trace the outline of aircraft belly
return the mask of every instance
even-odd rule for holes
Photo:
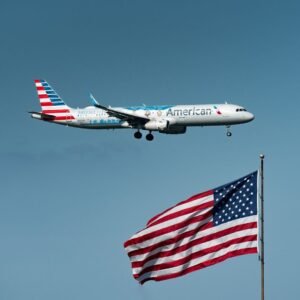
[[[91,129],[112,129],[129,128],[128,123],[116,118],[104,118],[98,119],[94,118],[96,119],[78,119],[72,122],[72,124],[67,124],[74,127],[75,127]]]
[[[176,125],[193,126],[209,126],[224,125],[231,124],[231,120],[227,119],[222,116],[204,116],[202,117],[180,118],[179,117],[176,121]]]
[[[92,129],[121,129],[126,127],[121,126],[123,125],[117,124],[114,125],[110,124],[80,124],[82,125],[77,126],[81,128]]]

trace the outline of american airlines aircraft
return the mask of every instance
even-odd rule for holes
[[[254,119],[254,115],[241,106],[231,104],[181,105],[136,106],[124,107],[107,107],[99,104],[91,94],[92,105],[84,108],[72,108],[66,105],[61,98],[45,80],[35,80],[37,92],[42,110],[39,112],[30,112],[33,118],[49,122],[68,126],[91,129],[117,129],[126,128],[135,129],[134,137],[139,140],[142,136],[141,130],[147,130],[146,140],[151,141],[154,139],[152,132],[156,131],[167,134],[181,134],[185,133],[188,126],[225,126],[227,129],[227,136],[231,136],[230,126],[249,122]]]

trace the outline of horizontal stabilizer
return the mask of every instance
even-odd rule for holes
[[[32,118],[39,119],[47,121],[51,121],[55,119],[55,116],[43,113],[37,112],[28,112],[30,113]]]

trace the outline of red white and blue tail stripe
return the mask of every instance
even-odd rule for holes
[[[36,86],[37,92],[42,110],[42,114],[46,115],[53,116],[53,121],[63,121],[72,120],[75,118],[74,117],[71,113],[70,108],[65,104],[61,98],[48,83],[44,80],[34,80]]]

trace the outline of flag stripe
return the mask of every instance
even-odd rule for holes
[[[162,217],[155,221],[151,223],[148,227],[150,227],[164,222],[182,216],[207,208],[212,207],[213,202],[210,198],[210,201],[199,205],[186,208],[179,211],[174,212]]]
[[[175,244],[181,243],[186,239],[190,238],[188,237],[196,236],[198,232],[201,232],[206,230],[210,228],[212,228],[212,222],[206,222],[203,224],[193,224],[193,227],[189,227],[185,232],[182,232],[174,236],[170,237],[167,238],[169,239],[160,240],[156,243],[150,244],[150,246],[144,247],[143,248],[144,244],[134,245],[125,248],[127,252],[129,257],[133,260],[137,256],[150,252],[155,254],[156,252],[161,250],[164,249],[170,249],[170,248],[172,244],[177,245]]]
[[[181,206],[183,208],[185,204],[189,205],[190,203],[191,202],[199,200],[205,202],[206,199],[214,195],[212,190],[206,192],[200,193],[189,198],[166,210],[150,219],[147,223],[147,226],[151,225],[154,222],[168,213],[176,209],[176,208],[180,209]]]
[[[208,223],[208,222],[212,217],[212,213],[211,209],[202,214],[201,214],[195,217],[176,223],[170,224],[170,226],[150,232],[149,231],[145,234],[131,239],[126,242],[124,246],[126,247],[130,245],[141,243],[149,243],[148,239],[149,240],[156,238],[160,236],[169,233],[173,233],[171,234],[176,235],[180,229],[181,232],[189,229],[189,225],[197,223],[202,222],[202,224]]]
[[[155,274],[154,273],[151,277],[149,276],[144,276],[140,278],[137,276],[133,276],[137,279],[139,278],[139,282],[142,284],[150,280],[161,281],[170,279],[185,275],[192,272],[205,268],[224,261],[230,258],[242,255],[250,254],[254,254],[258,252],[256,247],[251,247],[253,248],[244,248],[238,249],[211,259],[209,259],[205,261],[190,267],[186,268],[182,268],[182,270],[173,273],[169,273],[162,275],[155,276]]]
[[[250,242],[256,242],[257,238],[257,234],[254,235],[244,236],[244,237],[232,239],[220,244],[200,250],[196,247],[192,247],[187,251],[182,254],[183,258],[177,258],[181,256],[179,255],[174,257],[174,259],[167,259],[163,258],[158,260],[155,264],[147,265],[143,268],[133,269],[134,274],[137,273],[141,276],[146,273],[161,270],[168,269],[180,266],[192,261],[210,254],[212,254],[215,256],[219,254],[216,254],[235,245],[244,244]],[[186,256],[183,254],[187,254]]]
[[[253,247],[257,243],[253,242],[250,242],[251,243],[251,247],[249,247],[249,241],[244,243],[232,245],[227,248],[225,248],[215,253],[210,253],[206,255],[186,262],[185,264],[171,267],[167,269],[161,269],[143,274],[140,276],[136,273],[135,278],[142,280],[147,277],[151,276],[152,278],[155,277],[168,274],[177,273],[181,271],[183,269],[187,269],[191,267],[194,267],[200,264],[207,263],[208,260],[215,258],[222,257],[223,255],[227,255],[238,250],[249,248],[254,248],[257,252],[257,248]],[[252,251],[255,251],[253,250],[252,250],[251,253],[257,253]]]
[[[248,230],[256,230],[257,226],[257,222],[253,222],[249,223],[233,226],[219,231],[215,231],[215,227],[211,227],[211,229],[203,232],[198,230],[195,233],[195,230],[189,232],[189,236],[182,239],[181,237],[174,239],[168,240],[164,243],[170,241],[167,248],[166,245],[157,244],[144,249],[143,253],[136,253],[139,251],[134,251],[135,253],[128,253],[131,260],[134,264],[137,263],[137,267],[143,261],[147,261],[153,258],[168,256],[181,251],[185,250],[189,247],[193,245],[198,245],[202,243],[206,243],[214,240],[215,239],[231,235],[235,233],[239,236],[239,232],[248,232]],[[148,250],[147,252],[144,250]]]
[[[212,214],[213,203],[215,202],[211,201],[210,202],[204,209],[182,216],[176,217],[172,219],[166,221],[152,226],[152,224],[143,230],[134,234],[135,238],[147,236],[147,234],[154,233],[158,230],[169,227],[175,225],[179,225],[184,221],[194,218],[198,216],[205,215],[207,218],[207,213]],[[184,226],[185,224],[181,225]]]
[[[155,259],[155,266],[160,269],[162,264],[176,261],[180,259],[189,258],[189,254],[190,255],[197,253],[199,254],[199,257],[204,255],[208,253],[215,252],[231,245],[241,243],[247,241],[248,237],[251,240],[256,240],[257,236],[257,231],[255,228],[235,233],[233,233],[225,236],[218,240],[210,241],[201,243],[201,242],[194,241],[182,247],[179,247],[173,251],[168,251],[159,253],[156,255],[151,256],[144,260],[140,261],[132,262],[133,273],[140,273],[148,267],[153,265]]]

